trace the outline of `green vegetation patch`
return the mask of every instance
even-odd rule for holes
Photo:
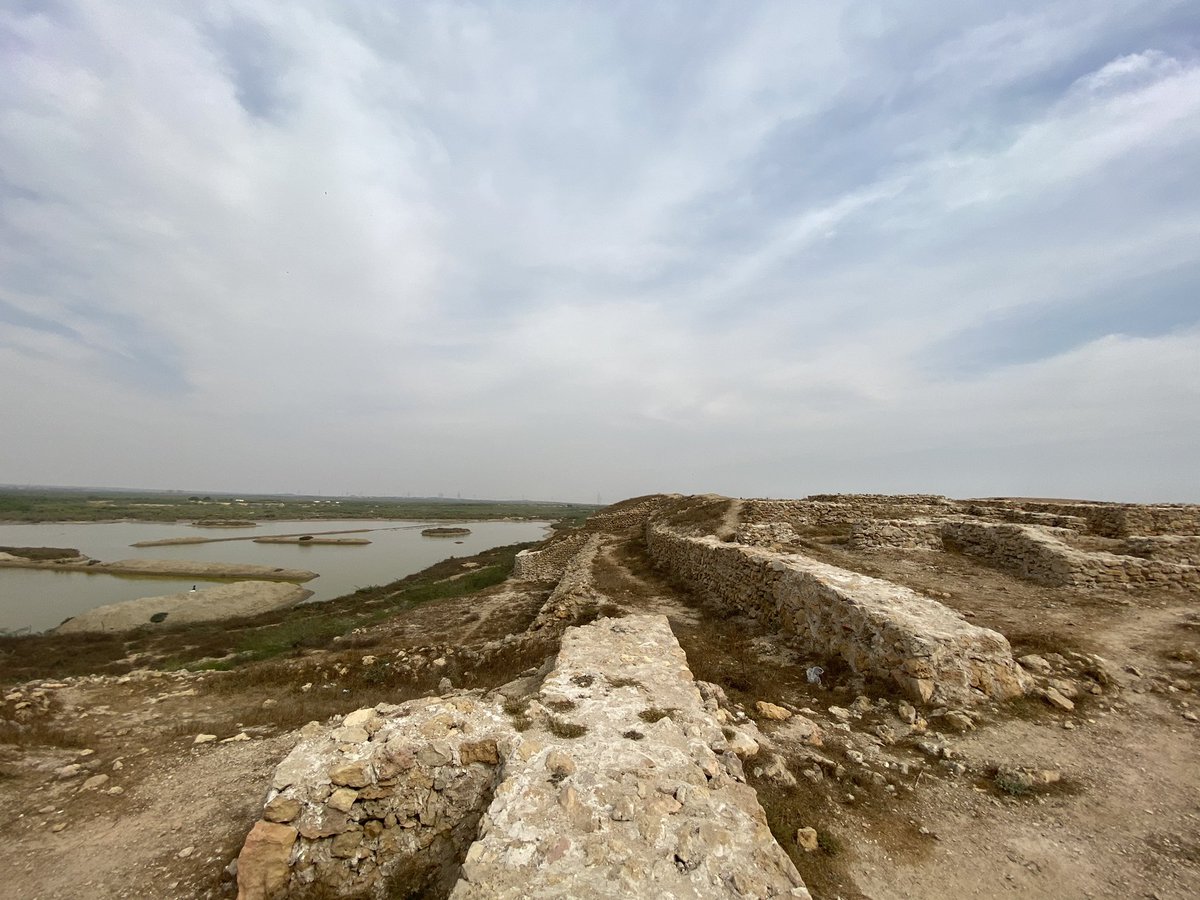
[[[465,500],[434,498],[396,498],[253,495],[204,495],[164,492],[57,490],[36,490],[0,488],[0,521],[21,522],[138,520],[171,522],[185,520],[200,524],[227,526],[273,519],[370,519],[447,520],[545,519],[576,526],[600,507],[594,505],[552,502]]]

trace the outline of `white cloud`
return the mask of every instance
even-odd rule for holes
[[[1172,4],[1043,4],[1006,16],[969,3],[940,18],[896,19],[838,7],[629,8],[264,4],[138,6],[80,1],[62,15],[0,14],[6,79],[0,97],[0,378],[24,388],[0,395],[0,413],[22,437],[0,447],[0,478],[17,481],[165,484],[199,488],[413,491],[583,497],[671,489],[767,493],[908,486],[981,493],[986,485],[1037,482],[1031,460],[1086,453],[1095,464],[1053,469],[1090,495],[1196,494],[1190,467],[1200,428],[1179,406],[1195,398],[1195,313],[1137,291],[1152,279],[1184,292],[1198,265],[1200,63],[1173,43]],[[1030,354],[984,343],[969,375],[936,362],[945,345],[1039,310],[1054,319],[1053,333],[1030,335]],[[1152,473],[1118,464],[1153,434],[1161,453]],[[1125,301],[1097,316],[1116,284],[1132,291]],[[1148,302],[1167,324],[1148,328],[1138,310]],[[911,454],[902,477],[885,464],[889,453]]]

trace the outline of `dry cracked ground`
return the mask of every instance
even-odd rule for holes
[[[941,600],[973,622],[1003,632],[1043,684],[1053,681],[1074,708],[1063,709],[1035,697],[965,710],[915,709],[885,685],[863,682],[838,661],[817,658],[744,620],[707,606],[654,570],[637,526],[608,529],[592,524],[603,539],[591,573],[604,602],[581,611],[574,621],[640,611],[666,614],[697,678],[723,687],[728,717],[755,720],[768,741],[744,766],[777,835],[816,898],[1128,897],[1179,900],[1200,896],[1200,607],[1193,593],[1155,589],[1112,591],[1040,587],[962,555],[927,551],[851,552],[836,529],[805,536],[803,552],[825,562],[894,581]],[[506,641],[529,628],[553,584],[504,582],[472,593],[366,614],[383,593],[340,601],[348,627],[324,641],[298,641],[280,655],[219,671],[154,668],[179,663],[178,647],[97,660],[89,675],[45,644],[43,670],[4,644],[0,745],[0,853],[5,896],[17,898],[223,898],[237,894],[231,864],[262,807],[272,770],[296,743],[298,727],[367,706],[462,688],[493,688],[538,667],[557,647],[551,631]],[[494,555],[442,563],[426,580],[444,582],[497,562]],[[814,684],[805,673],[815,665],[824,670]],[[796,722],[817,722],[820,739]]]

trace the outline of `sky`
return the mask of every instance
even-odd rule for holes
[[[1191,0],[1032,0],[1028,2],[509,2],[9,0],[0,7],[0,482],[244,491],[613,501],[658,490],[786,497],[819,492],[918,492],[1200,502],[1200,5]]]

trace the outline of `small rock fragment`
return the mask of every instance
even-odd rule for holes
[[[755,708],[759,715],[769,720],[782,721],[790,718],[792,714],[789,710],[769,702],[760,700],[755,703]]]
[[[815,828],[809,827],[805,827],[797,830],[796,835],[796,842],[798,846],[806,852],[811,852],[816,851],[819,847],[819,842],[818,833]]]

